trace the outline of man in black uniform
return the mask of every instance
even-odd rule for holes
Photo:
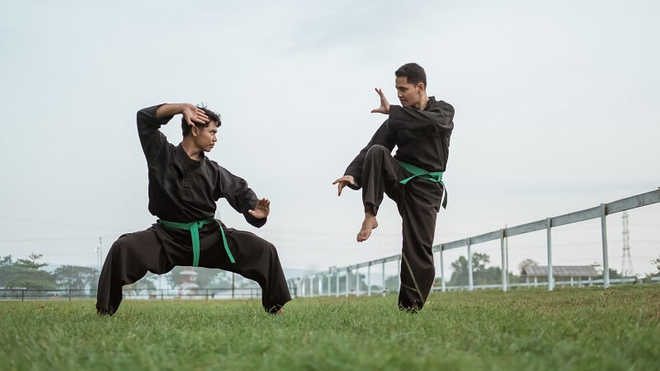
[[[444,186],[442,182],[442,175],[446,168],[450,138],[453,128],[454,108],[449,104],[426,95],[426,77],[424,69],[414,62],[401,66],[395,73],[395,84],[401,105],[390,105],[380,88],[376,90],[380,97],[380,107],[371,112],[390,115],[367,144],[349,165],[343,176],[332,183],[338,185],[338,196],[345,186],[358,190],[361,186],[365,217],[357,237],[358,242],[365,241],[378,225],[376,216],[385,192],[396,203],[402,220],[403,241],[399,299],[399,309],[416,311],[422,308],[433,284],[435,273],[432,250],[437,212],[441,206],[446,207],[446,194],[443,203]],[[390,155],[395,146],[399,146],[395,156]]]
[[[224,198],[254,226],[261,227],[266,223],[270,204],[269,200],[257,198],[244,179],[234,175],[204,155],[215,146],[217,130],[221,124],[219,116],[211,110],[189,104],[164,104],[140,110],[137,114],[138,133],[147,162],[149,179],[149,211],[159,218],[156,224],[143,231],[122,235],[112,246],[106,258],[99,281],[96,306],[99,314],[113,315],[122,301],[122,286],[138,281],[148,271],[158,274],[168,273],[176,265],[225,269],[256,281],[262,289],[262,305],[268,313],[278,313],[286,302],[291,299],[275,246],[252,233],[229,228],[214,218],[217,199]],[[182,114],[183,141],[177,146],[170,144],[159,128],[177,114]]]

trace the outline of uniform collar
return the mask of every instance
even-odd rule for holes
[[[177,163],[181,168],[182,170],[185,169],[198,168],[205,160],[206,162],[206,157],[203,151],[200,154],[200,160],[198,161],[191,159],[187,154],[180,143],[176,148],[175,155],[175,159]]]
[[[426,108],[423,110],[429,110],[431,107],[431,105],[436,103],[436,100],[434,96],[429,96],[428,99],[429,99],[427,103]]]

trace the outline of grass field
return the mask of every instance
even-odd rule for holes
[[[283,317],[263,314],[258,301],[126,301],[113,318],[96,317],[93,301],[53,302],[0,302],[0,368],[11,370],[85,369],[166,370],[198,369],[285,370],[425,369],[552,370],[660,370],[660,285],[608,289],[561,289],[554,292],[523,290],[506,293],[496,291],[433,294],[423,311],[417,314],[401,313],[396,308],[396,297],[297,299],[287,305]]]

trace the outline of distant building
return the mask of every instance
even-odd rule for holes
[[[590,283],[593,277],[600,277],[601,273],[592,265],[578,266],[556,266],[552,265],[552,276],[555,281],[565,280],[569,280],[572,286],[576,279],[580,284],[585,280]],[[533,265],[531,266],[527,266],[522,269],[521,276],[528,284],[532,278],[534,283],[538,283],[539,279],[546,282],[548,275],[548,266],[541,266]]]
[[[178,291],[178,296],[182,298],[191,297],[197,294],[197,290],[199,286],[196,282],[197,277],[198,273],[191,269],[186,269],[179,273],[181,277],[181,282],[175,287]]]

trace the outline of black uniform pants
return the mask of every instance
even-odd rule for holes
[[[155,224],[146,230],[122,235],[112,246],[107,256],[100,276],[97,294],[97,311],[102,314],[114,314],[122,301],[122,286],[133,283],[144,277],[147,271],[157,274],[167,273],[175,266],[191,266],[193,259],[190,231],[165,228],[161,225]],[[231,263],[222,244],[218,223],[210,223],[200,229],[200,255],[199,266],[209,268],[218,268],[237,273],[258,283],[262,290],[262,305],[267,312],[275,313],[291,299],[287,284],[275,246],[252,233],[228,228],[223,225],[228,244],[236,263]]]
[[[392,157],[389,149],[380,145],[373,145],[367,152],[362,165],[361,184],[363,192],[362,194],[365,211],[371,211],[375,216],[383,199],[384,193],[396,202],[400,214],[402,218],[402,256],[400,280],[401,284],[398,301],[400,310],[418,310],[422,308],[434,282],[435,272],[432,249],[437,214],[442,203],[443,188],[441,184],[432,182],[419,178],[415,178],[404,185],[399,182],[411,175]]]

